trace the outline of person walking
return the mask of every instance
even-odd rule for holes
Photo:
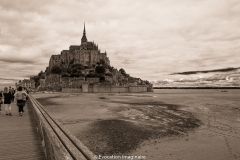
[[[6,115],[12,116],[11,111],[11,97],[12,99],[11,93],[7,87],[5,87],[3,93],[3,98],[4,102],[3,102],[5,106]]]
[[[11,103],[12,101],[12,89],[10,85],[9,88],[9,92],[11,95]]]
[[[12,100],[13,103],[14,99],[15,89],[13,87],[11,90]]]
[[[1,111],[1,104],[3,104],[3,93],[4,92],[0,91],[0,113]]]
[[[27,96],[28,98],[28,94],[23,90],[22,86],[19,86],[15,94],[14,95],[15,98],[17,102],[17,106],[19,107],[19,115],[22,116],[23,114],[23,106],[24,108],[26,101]]]

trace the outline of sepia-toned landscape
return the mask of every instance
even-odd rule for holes
[[[153,0],[149,1],[127,0],[116,1],[110,0],[95,1],[91,0],[52,1],[46,0],[37,1],[31,0],[12,1],[8,0],[0,0],[0,103],[1,113],[0,118],[1,132],[0,136],[1,150],[0,159],[54,159],[58,160],[73,159],[104,159],[163,160],[240,160],[240,53],[240,0],[227,0],[223,1],[215,0],[202,1],[184,0]],[[25,92],[19,97],[14,96],[21,89],[29,93],[28,102],[23,110],[24,102],[27,98]]]
[[[239,119],[240,109],[239,90],[213,90],[207,89],[203,90],[177,89],[165,89],[161,90],[155,90],[151,93],[59,93],[36,93],[32,94],[41,104],[45,106],[52,116],[57,119],[92,151],[97,155],[139,155],[146,156],[146,159],[156,160],[160,159],[173,160],[182,159],[187,160],[214,159],[223,160],[227,159],[231,160],[240,158],[240,138],[239,134],[240,130],[240,117]]]

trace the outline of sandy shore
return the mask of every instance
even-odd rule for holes
[[[146,156],[146,159],[155,160],[163,159],[170,160],[180,159],[184,160],[197,159],[195,160],[208,159],[218,160],[233,159],[240,159],[240,101],[239,96],[240,90],[230,90],[227,92],[221,92],[221,90],[155,90],[155,93],[147,93],[135,94],[125,93],[117,94],[99,93],[95,94],[89,93],[78,93],[74,94],[66,93],[43,94],[37,93],[32,95],[36,98],[46,107],[53,117],[57,119],[97,155],[121,155]]]

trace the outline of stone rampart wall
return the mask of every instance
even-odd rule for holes
[[[139,85],[135,86],[129,86],[129,92],[134,92],[132,93],[141,92],[147,92],[147,86]]]
[[[62,88],[62,92],[76,93],[81,92],[82,92],[82,89],[80,88]]]
[[[73,90],[72,88],[64,88],[63,87],[62,92],[81,92],[98,93],[126,93],[130,92],[133,93],[144,92],[148,92],[148,86],[146,85],[127,86],[123,86],[107,85],[93,85],[83,84],[82,87],[82,89],[77,89]]]

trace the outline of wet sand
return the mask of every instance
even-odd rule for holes
[[[77,93],[73,94],[69,93],[37,93],[33,94],[47,109],[53,117],[57,119],[97,155],[132,155],[137,156],[139,155],[146,156],[146,159],[155,160],[162,159],[171,160],[180,159],[187,160],[194,159],[198,160],[205,159],[221,160],[230,159],[240,159],[240,101],[239,96],[240,90],[228,90],[228,92],[221,92],[221,90],[156,90],[152,93],[141,93],[137,94],[127,93],[116,94],[106,93]]]

